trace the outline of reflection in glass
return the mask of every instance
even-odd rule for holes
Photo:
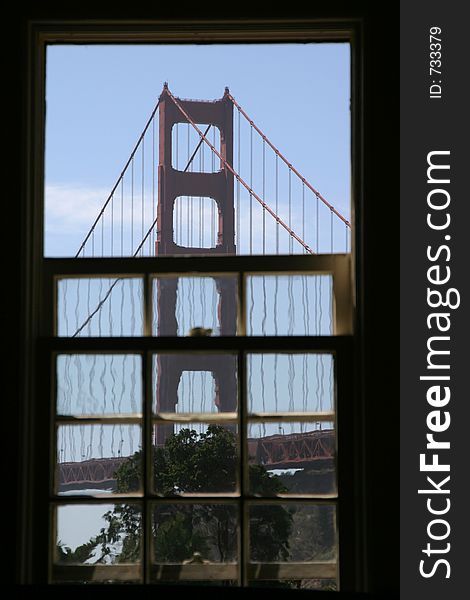
[[[247,298],[247,335],[333,335],[333,308],[332,275],[310,275],[300,274],[298,275],[273,275],[251,276],[247,278],[246,288]]]
[[[237,505],[212,503],[210,504],[159,504],[154,506],[152,515],[154,531],[153,543],[154,561],[161,564],[168,563],[216,563],[233,562],[237,559],[238,532]]]
[[[252,493],[258,493],[256,489],[257,485],[254,475],[260,469],[266,470],[270,477],[277,481],[280,494],[314,494],[319,495],[334,494],[336,490],[335,451],[335,433],[332,423],[266,423],[262,422],[248,425],[248,450],[250,469],[250,482]]]
[[[57,428],[57,463],[56,480],[57,492],[61,495],[70,493],[87,495],[106,492],[110,493],[131,492],[139,490],[141,486],[141,459],[140,455],[141,441],[141,430],[139,425],[101,424],[99,425],[62,425]],[[122,478],[130,478],[128,473],[130,461],[133,461],[135,474],[124,484],[130,489],[123,489]]]
[[[251,413],[266,412],[298,412],[313,411],[318,412],[334,410],[334,366],[333,355],[329,354],[248,354],[247,361],[248,407]]]
[[[322,505],[307,503],[295,503],[283,504],[259,504],[250,506],[249,511],[250,543],[250,562],[297,562],[332,561],[336,559],[337,550],[336,521],[335,505]]]
[[[142,361],[139,355],[113,354],[100,355],[96,354],[64,354],[57,357],[56,367],[57,389],[57,414],[70,416],[91,415],[123,415],[141,413],[142,407]]]
[[[134,502],[124,504],[79,504],[58,506],[56,510],[56,550],[54,559],[56,564],[109,565],[127,563],[138,563],[141,559],[142,516],[140,506]]]
[[[143,336],[143,289],[142,280],[138,278],[108,277],[61,279],[57,285],[57,333],[59,337],[118,336]]]
[[[166,424],[154,426],[154,483],[156,493],[164,495],[177,495],[187,493],[234,493],[237,488],[238,454],[237,426],[230,424],[224,425],[198,423],[194,424]]]
[[[179,354],[161,354],[154,356],[153,366],[155,398],[153,405],[155,413],[204,413],[233,412],[237,410],[237,357],[229,354]]]

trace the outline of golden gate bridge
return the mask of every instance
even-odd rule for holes
[[[124,167],[77,252],[75,257],[262,254],[317,254],[349,251],[351,223],[296,169],[260,129],[226,88],[222,98],[214,101],[188,100],[175,97],[165,83],[162,93]],[[201,278],[181,277],[156,278],[153,335],[189,335],[195,328],[217,335],[236,335],[236,281],[221,276]],[[59,285],[59,336],[141,335],[138,305],[143,292],[133,279],[121,277],[65,280]],[[331,333],[331,293],[327,276],[302,276],[296,282],[290,277],[284,287],[279,279],[262,278],[262,286],[250,281],[247,333],[259,335],[295,334],[318,335]],[[206,399],[211,412],[234,412],[237,400],[236,370],[231,356],[159,355],[155,362],[155,412],[184,412],[204,411]],[[59,379],[59,414],[139,413],[138,365],[132,356],[119,361],[93,359],[88,371],[78,356],[65,356]],[[111,486],[116,470],[135,450],[134,432],[128,427],[129,440],[124,444],[125,425],[108,426],[66,425],[59,427],[57,444],[59,483],[60,489]],[[258,382],[250,392],[276,413],[280,394],[287,395],[288,410],[323,410],[324,400],[332,398],[332,367],[322,355],[302,357],[300,361],[288,356],[282,368],[275,355],[270,377],[274,376],[274,389],[266,400],[266,358],[261,355]],[[264,429],[257,438],[249,438],[249,454],[270,469],[302,467],[315,461],[334,460],[334,434],[333,429],[306,431],[303,423],[300,432],[267,436]],[[258,293],[266,310],[273,314],[271,330],[264,317],[258,321],[253,299]],[[154,444],[161,445],[174,431],[174,425],[162,425],[156,430]],[[287,388],[281,393],[276,382],[280,366],[287,381]],[[113,427],[112,436],[104,436],[103,427]],[[309,384],[308,372],[314,371],[314,385]],[[302,302],[302,310],[296,315],[296,304]],[[96,447],[95,428],[100,428]]]

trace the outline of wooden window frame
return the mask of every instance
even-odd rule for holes
[[[338,565],[348,565],[352,558],[343,554],[343,538],[350,539],[348,526],[339,528],[339,560],[332,562],[249,564],[248,506],[257,503],[335,505],[337,521],[346,521],[345,515],[350,508],[351,498],[348,493],[342,494],[344,477],[352,471],[346,441],[350,436],[342,425],[350,421],[340,408],[341,422],[337,416],[337,398],[341,397],[341,407],[350,405],[351,376],[348,365],[352,364],[351,337],[353,324],[352,315],[350,254],[315,256],[217,256],[197,257],[44,259],[44,294],[40,354],[44,362],[40,372],[50,375],[42,378],[40,397],[48,398],[49,411],[42,411],[40,429],[50,431],[48,452],[40,460],[50,465],[50,474],[55,473],[56,449],[56,426],[73,422],[72,418],[57,418],[55,411],[55,356],[65,353],[102,353],[115,352],[140,355],[142,359],[144,399],[141,424],[144,453],[144,493],[98,499],[78,495],[64,497],[53,493],[54,482],[48,477],[49,490],[42,481],[42,498],[49,497],[49,508],[69,503],[138,502],[143,506],[144,542],[143,565],[77,566],[58,565],[53,562],[54,514],[50,509],[49,529],[42,534],[51,541],[48,569],[50,582],[62,581],[76,582],[79,577],[88,582],[97,582],[100,578],[137,579],[150,584],[156,575],[171,580],[177,579],[236,580],[245,587],[254,576],[270,579],[334,578],[341,581]],[[239,392],[237,415],[218,413],[217,422],[234,421],[238,423],[240,455],[239,496],[213,494],[193,495],[180,498],[159,497],[151,493],[151,446],[152,426],[160,421],[152,413],[153,396],[151,370],[152,352],[212,352],[216,351],[237,354]],[[61,278],[100,276],[126,276],[139,277],[143,279],[144,332],[150,333],[153,310],[153,277],[175,273],[202,276],[228,274],[238,277],[238,336],[198,337],[56,337],[53,315],[57,314],[57,283]],[[248,423],[268,421],[309,422],[323,420],[333,420],[339,447],[339,460],[335,460],[338,483],[338,495],[289,495],[259,499],[248,494],[248,458],[246,453]],[[149,524],[151,505],[211,501],[238,504],[240,538],[238,564],[216,565],[152,565],[150,561],[151,528]],[[246,356],[252,352],[273,353],[278,352],[330,353],[334,356],[335,406],[332,413],[292,413],[248,414],[246,380]],[[246,336],[246,280],[249,275],[331,275],[333,282],[333,336]],[[117,418],[80,419],[80,423],[113,423]],[[208,421],[208,416],[192,415],[190,421]],[[124,425],[135,421],[131,418],[121,419]],[[186,415],[172,421],[186,422]]]
[[[35,22],[30,25],[28,54],[31,74],[27,126],[29,132],[26,191],[29,201],[27,207],[27,233],[29,237],[26,261],[29,285],[25,319],[26,334],[25,359],[24,426],[26,430],[21,487],[23,491],[21,511],[23,527],[22,533],[21,572],[24,582],[47,582],[47,563],[40,557],[49,534],[44,517],[50,490],[50,480],[44,476],[44,464],[50,465],[50,446],[38,444],[42,424],[51,430],[49,411],[41,410],[51,402],[46,392],[51,381],[50,362],[44,363],[44,357],[50,357],[56,350],[66,351],[88,349],[95,352],[105,349],[131,348],[139,340],[146,351],[168,349],[176,345],[182,351],[187,340],[148,338],[81,339],[71,340],[50,337],[50,287],[47,282],[54,259],[43,259],[43,204],[45,49],[47,44],[68,43],[208,43],[348,41],[351,45],[352,101],[352,193],[353,221],[362,196],[362,139],[361,130],[362,100],[361,94],[362,24],[359,19],[340,21],[247,21],[149,21],[126,24],[94,21],[92,25],[79,22]],[[361,446],[357,439],[360,423],[352,374],[356,313],[354,308],[356,295],[355,272],[358,232],[354,229],[352,258],[348,264],[350,278],[346,282],[349,303],[338,323],[349,323],[342,335],[327,337],[245,337],[193,340],[187,345],[194,350],[217,349],[231,349],[236,351],[319,350],[346,353],[348,360],[342,361],[338,381],[348,381],[343,394],[350,399],[338,413],[337,422],[338,439],[352,451],[338,467],[338,478],[343,500],[339,505],[340,537],[340,580],[343,589],[362,589],[365,562],[362,514],[364,510],[362,491]],[[279,258],[290,262],[304,257],[276,257],[277,269],[269,269],[268,257],[245,257],[252,264],[245,268],[232,270],[239,272],[290,272],[293,264],[279,268]],[[129,272],[127,259],[91,259],[96,261],[96,274]],[[182,264],[171,265],[172,258],[163,257],[158,260],[169,267],[163,269],[154,263],[152,273],[170,272],[179,273],[192,272]],[[58,258],[54,268],[71,264],[57,270],[63,275],[73,274],[79,261]],[[204,257],[204,272],[214,272],[214,267],[205,262],[213,259]],[[121,263],[121,269],[111,265],[113,260]],[[87,264],[82,273],[90,274],[90,268]],[[224,263],[223,272],[231,271]],[[317,260],[323,257],[307,257]],[[226,261],[233,257],[222,257]]]

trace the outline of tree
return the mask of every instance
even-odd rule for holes
[[[162,563],[178,563],[198,557],[202,561],[230,562],[236,560],[238,520],[236,506],[231,504],[194,502],[190,504],[172,503],[170,498],[185,493],[236,492],[238,466],[237,437],[230,428],[210,424],[205,433],[185,428],[169,437],[163,446],[154,448],[153,453],[156,493],[169,498],[168,502],[156,504],[152,512],[153,541],[156,560]],[[103,516],[107,523],[98,535],[73,551],[59,543],[57,550],[60,562],[85,563],[133,562],[139,558],[141,546],[141,515],[137,504],[118,504]],[[250,551],[253,562],[284,560],[289,556],[289,538],[292,528],[292,512],[280,505],[251,506],[250,513]],[[138,450],[116,470],[116,492],[121,493],[137,491],[141,488],[142,451]],[[249,465],[250,490],[256,496],[274,496],[287,490],[279,477],[270,473],[261,465]]]
[[[155,490],[160,496],[170,497],[186,493],[227,493],[236,491],[238,466],[237,437],[231,428],[210,424],[205,433],[199,433],[186,427],[168,438],[164,446],[154,448],[153,457],[155,480]],[[201,560],[228,562],[236,560],[238,519],[235,505],[215,502],[204,503],[196,501],[190,504],[158,503],[152,511],[155,560],[162,563],[180,563],[199,555]],[[94,549],[101,543],[101,556],[111,557],[113,544],[120,543],[120,549],[115,558],[116,563],[137,560],[140,552],[140,513],[137,506],[132,504],[120,504],[103,516],[108,524],[99,535],[68,555],[61,550],[64,561],[73,558],[73,562],[86,562],[93,554]],[[268,561],[285,560],[289,555],[289,538],[292,527],[292,513],[280,505],[251,506],[250,519],[250,535],[251,559],[255,561]],[[137,491],[141,486],[142,452],[140,449],[119,467],[115,474],[117,481],[117,493]],[[254,495],[273,496],[286,490],[279,477],[271,474],[261,465],[249,465],[250,489]]]
[[[237,437],[233,431],[223,426],[210,425],[204,434],[185,428],[168,438],[164,446],[154,449],[155,490],[160,494],[169,497],[183,493],[209,493],[232,492],[236,490],[238,465],[237,448]],[[235,508],[231,505],[194,503],[194,505],[177,506],[166,504],[154,510],[154,548],[157,559],[162,562],[180,562],[193,556],[196,552],[207,559],[221,562],[235,560],[237,540],[237,517]],[[282,506],[266,505],[252,508],[250,516],[250,534],[251,558],[255,561],[266,561],[285,560],[289,554],[289,537],[292,525],[292,514]],[[271,474],[261,465],[249,465],[250,489],[254,495],[271,496],[287,491],[279,477]],[[139,450],[116,471],[119,492],[138,490],[142,456]]]

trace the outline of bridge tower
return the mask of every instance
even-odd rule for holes
[[[234,197],[233,176],[218,157],[219,169],[215,172],[185,172],[175,169],[172,164],[172,127],[178,123],[188,123],[186,118],[172,99],[165,83],[160,99],[159,128],[158,202],[157,206],[158,226],[155,251],[157,256],[172,255],[235,254]],[[163,412],[175,412],[178,399],[178,387],[183,371],[206,371],[211,373],[215,381],[216,396],[214,400],[220,412],[236,411],[237,396],[236,379],[236,361],[231,355],[205,355],[199,354],[181,356],[175,355],[159,355],[157,365],[157,410]],[[176,199],[181,196],[209,197],[216,203],[218,214],[217,242],[215,248],[184,247],[176,244],[174,236],[173,216]],[[220,134],[220,154],[229,164],[233,164],[233,104],[228,97],[228,87],[220,100],[213,101],[177,100],[194,123],[216,126]],[[178,287],[178,277],[158,279],[157,298],[158,336],[177,336],[176,308]],[[218,296],[218,315],[220,335],[236,335],[236,284],[232,278],[214,277]],[[156,442],[161,445],[173,431],[173,425],[159,426]],[[194,322],[193,327],[200,325]]]

